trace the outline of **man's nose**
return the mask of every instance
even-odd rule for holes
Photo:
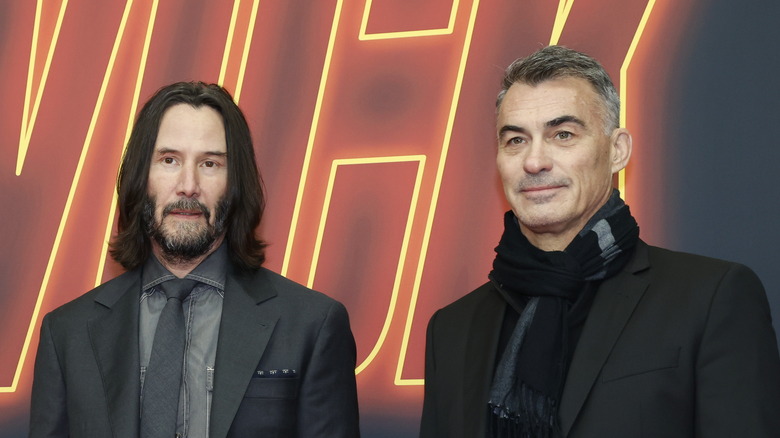
[[[179,174],[177,189],[177,193],[179,196],[190,197],[197,197],[199,194],[199,176],[195,165],[188,164],[183,166]]]
[[[524,171],[529,174],[537,174],[541,172],[551,170],[553,161],[545,144],[541,142],[533,142],[528,149],[528,152],[523,161]]]

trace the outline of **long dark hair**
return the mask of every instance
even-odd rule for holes
[[[110,252],[112,257],[126,269],[130,270],[142,265],[151,254],[151,245],[143,219],[144,204],[148,198],[147,191],[150,165],[162,117],[166,110],[174,105],[184,103],[197,108],[205,105],[216,110],[223,118],[226,138],[228,162],[228,188],[225,197],[228,206],[225,238],[232,261],[241,269],[250,270],[259,268],[265,260],[264,249],[267,245],[254,234],[261,220],[265,205],[263,184],[256,164],[253,145],[249,128],[242,112],[225,89],[215,84],[206,84],[202,82],[178,82],[162,88],[144,105],[133,128],[121,165],[117,180],[118,208],[118,232],[111,244]]]

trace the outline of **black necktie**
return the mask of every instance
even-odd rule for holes
[[[151,354],[144,381],[141,423],[141,438],[174,437],[176,430],[186,337],[182,302],[189,294],[197,283],[194,279],[174,279],[159,284],[167,298],[167,302],[160,315],[156,329]]]

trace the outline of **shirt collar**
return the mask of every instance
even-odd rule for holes
[[[227,244],[224,242],[211,254],[183,278],[189,278],[207,284],[220,290],[224,290],[228,261]],[[142,270],[142,291],[146,291],[155,286],[163,282],[176,278],[173,274],[168,271],[160,262],[155,255],[152,254],[145,263]]]

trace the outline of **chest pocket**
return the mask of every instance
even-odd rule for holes
[[[633,355],[626,355],[610,359],[603,369],[601,381],[605,383],[629,377],[666,369],[677,368],[679,364],[680,352],[680,347],[663,349],[651,352],[644,352]]]
[[[293,399],[297,398],[300,381],[298,377],[292,378],[252,378],[245,394],[245,398],[289,399]]]
[[[297,435],[296,429],[298,406],[298,394],[300,383],[299,377],[275,378],[270,377],[266,378],[252,378],[248,386],[228,434],[228,438],[239,437],[259,436],[276,437],[288,437]]]

